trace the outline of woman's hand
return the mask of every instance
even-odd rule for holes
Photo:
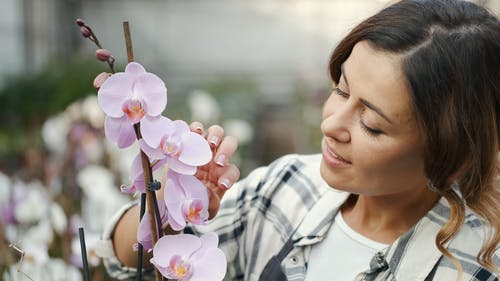
[[[202,124],[198,122],[193,122],[190,126],[192,131],[205,136],[213,153],[212,160],[206,165],[198,167],[197,171],[195,175],[199,180],[203,182],[209,192],[210,199],[209,208],[209,215],[212,219],[216,214],[220,206],[220,201],[227,189],[228,189],[239,179],[240,173],[239,169],[233,164],[229,162],[237,147],[238,146],[236,138],[231,136],[224,136],[224,131],[222,127],[217,125],[211,126],[205,132]]]

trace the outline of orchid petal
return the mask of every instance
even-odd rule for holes
[[[125,73],[135,76],[140,75],[147,72],[146,71],[145,68],[140,64],[136,62],[129,62],[125,68]]]
[[[101,86],[98,92],[98,101],[99,105],[104,112],[109,116],[116,118],[122,117],[124,114],[122,110],[122,106],[124,102],[132,96],[132,88],[134,81],[129,74],[125,73],[116,73],[107,79]]]
[[[167,91],[166,87],[164,83],[159,77],[154,74],[150,73],[146,73],[141,75],[136,79],[133,90],[136,95],[142,97],[147,106],[148,110],[147,114],[151,116],[157,116],[161,114],[165,108],[167,103]]]
[[[197,167],[195,166],[185,164],[178,160],[174,158],[168,158],[168,164],[170,169],[178,173],[188,175],[194,175],[197,169]]]
[[[146,187],[145,180],[143,174],[142,172],[134,181],[134,186],[138,192],[145,193],[146,191]]]
[[[151,230],[150,225],[150,221],[151,217],[148,211],[144,215],[140,222],[137,233],[137,239],[143,246],[144,250],[149,250],[153,248]],[[167,220],[165,203],[161,199],[158,202],[158,207],[160,215],[162,225],[166,223]]]
[[[193,132],[188,132],[182,135],[183,149],[179,157],[179,160],[186,164],[193,166],[201,166],[206,164],[210,161],[212,157],[212,153],[208,143],[203,136]]]
[[[134,181],[137,177],[143,174],[142,161],[141,155],[140,153],[134,158],[130,171],[131,171],[129,176],[130,180]]]
[[[185,218],[179,219],[177,219],[173,217],[172,212],[169,212],[168,215],[168,219],[170,227],[175,231],[180,231],[186,227],[186,221],[183,219]],[[176,210],[179,209],[181,208],[176,208]]]
[[[209,197],[208,192],[203,183],[194,176],[188,175],[179,175],[179,182],[181,186],[184,190],[186,195],[186,197],[201,200],[203,204],[203,206],[208,207],[209,199]]]
[[[136,137],[135,132],[132,125],[128,122],[126,116],[119,118],[115,118],[108,116],[106,116],[104,125],[106,137],[114,143],[118,143],[117,144],[119,148],[123,148],[127,147],[131,145],[135,142]]]
[[[177,231],[183,229],[186,224],[184,216],[182,212],[181,206],[185,199],[184,192],[178,182],[177,182],[168,176],[172,177],[172,173],[168,172],[167,177],[166,186],[164,192],[165,203],[169,212],[168,211],[170,225],[173,229]]]
[[[217,248],[219,243],[219,238],[217,234],[213,232],[208,232],[200,237],[205,248],[206,247]]]
[[[156,264],[162,267],[168,267],[170,260],[174,255],[187,256],[192,255],[190,254],[199,249],[202,245],[202,241],[197,237],[193,235],[185,234],[179,234],[175,235],[167,235],[160,238],[157,242],[153,249],[153,258]]]
[[[181,120],[174,120],[173,123],[173,127],[175,131],[179,134],[181,134],[185,133],[190,132],[190,130],[189,126],[185,121]]]
[[[158,118],[154,118],[147,116],[141,120],[141,133],[144,140],[148,145],[155,148],[159,147],[161,139],[167,134],[170,134],[173,130],[173,126],[171,120],[165,117],[161,116]]]
[[[224,254],[220,249],[216,248],[211,248],[206,250],[205,254],[202,259],[194,261],[193,265],[194,269],[193,274],[190,279],[190,281],[208,281],[206,280],[214,281],[218,281],[223,280],[226,273],[227,267],[227,262],[226,258]]]
[[[149,158],[151,160],[156,160],[165,158],[165,156],[160,148],[153,148],[148,145],[147,144],[142,138],[139,142],[141,149]]]

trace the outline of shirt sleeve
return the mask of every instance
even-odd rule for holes
[[[138,201],[131,201],[118,210],[113,217],[109,220],[104,229],[101,239],[97,248],[98,250],[96,254],[102,258],[105,268],[110,276],[118,280],[134,280],[137,272],[136,268],[128,267],[124,266],[118,259],[114,250],[113,244],[111,239],[117,224],[125,213],[130,209],[138,204]],[[143,280],[147,281],[154,280],[154,276],[152,268],[144,268]]]

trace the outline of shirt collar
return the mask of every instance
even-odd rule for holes
[[[396,280],[424,280],[431,271],[440,258],[442,254],[437,247],[435,243],[435,238],[438,232],[448,219],[450,210],[445,199],[441,198],[439,202],[421,219],[409,230],[395,241],[388,249],[384,256],[388,264],[388,268],[392,273]]]
[[[334,220],[334,218],[340,207],[348,197],[349,193],[337,190],[330,187],[322,196],[305,216],[293,236],[293,240],[296,241],[295,246],[302,246],[317,243],[323,239]]]
[[[409,230],[395,241],[385,252],[382,256],[379,254],[378,259],[384,258],[388,266],[384,269],[391,271],[396,280],[424,280],[431,271],[440,258],[442,254],[435,244],[435,238],[438,232],[448,219],[450,210],[445,198],[441,198],[435,206]],[[331,189],[323,195],[317,203],[305,216],[293,236],[295,242],[295,246],[304,246],[314,244],[320,242],[326,235],[340,207],[348,197],[349,193]]]

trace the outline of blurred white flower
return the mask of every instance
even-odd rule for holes
[[[130,168],[140,148],[138,142],[136,142],[131,146],[126,148],[120,149],[113,143],[106,138],[105,143],[106,149],[109,155],[111,168],[119,173],[121,177],[119,182],[125,182],[129,181]]]
[[[99,202],[103,204],[107,203],[110,195],[114,195],[113,189],[117,189],[114,183],[114,175],[106,168],[101,166],[95,165],[89,165],[84,168],[78,172],[77,177],[77,181],[79,185],[82,189],[85,195],[92,201]]]
[[[80,271],[75,267],[71,265],[66,263],[61,259],[51,259],[47,266],[47,271],[51,273],[51,279],[45,279],[43,280],[64,281],[82,281],[82,275]]]
[[[105,224],[112,215],[124,204],[129,201],[129,197],[119,191],[119,189],[114,182],[114,175],[107,169],[101,166],[93,165],[88,165],[77,174],[77,181],[85,194],[85,198],[82,198],[82,217],[89,229],[89,231],[97,232],[101,232]]]
[[[26,275],[30,277],[32,280],[41,281],[49,280],[52,281],[83,281],[82,275],[76,267],[66,264],[62,259],[51,259],[41,264],[39,263],[33,263],[26,259],[21,268],[21,272],[17,271],[18,265],[16,264],[12,265],[4,272],[2,280],[9,281],[23,281],[28,280]]]
[[[201,122],[207,124],[212,124],[218,122],[220,115],[220,108],[218,103],[216,99],[209,93],[205,91],[201,90],[194,90],[189,94],[188,99],[188,104],[191,114],[191,120]]]
[[[252,127],[247,121],[239,119],[230,119],[225,122],[224,122],[223,126],[226,134],[227,135],[235,136],[238,140],[240,144],[245,144],[249,142],[253,139],[253,129]]]
[[[99,163],[102,159],[104,155],[104,149],[103,145],[102,140],[95,135],[95,134],[88,132],[84,137],[82,141],[82,149],[85,155],[86,160],[90,163]]]
[[[35,242],[37,241],[23,240],[23,242],[18,245],[24,252],[25,255],[24,260],[25,258],[25,263],[30,264],[42,264],[46,263],[49,259],[48,250],[48,248],[46,244],[39,243]]]
[[[26,242],[32,243],[38,245],[44,245],[48,245],[53,242],[54,234],[50,220],[46,218],[41,220],[35,225],[29,228],[22,236],[22,240]]]
[[[104,113],[100,108],[98,102],[97,95],[88,95],[82,102],[81,100],[81,105],[82,117],[90,123],[92,127],[97,128],[95,129],[103,128],[104,124],[105,115]]]
[[[67,118],[67,120],[71,123],[77,120],[81,120],[83,115],[82,112],[82,107],[80,103],[78,102],[74,102],[68,106],[62,114],[63,115]]]
[[[19,223],[24,224],[35,223],[46,216],[49,208],[49,199],[43,186],[39,181],[33,181],[27,184],[19,180],[14,183],[13,188],[14,196],[13,200],[17,203],[14,210],[14,216]]]
[[[5,227],[5,233],[6,237],[9,242],[15,242],[19,239],[18,230],[16,226],[12,224],[7,224]]]
[[[54,231],[58,234],[62,235],[66,232],[68,225],[67,217],[62,208],[59,204],[53,202],[50,209],[50,220],[52,224]]]
[[[67,141],[66,137],[70,127],[71,121],[63,113],[58,115],[50,118],[45,121],[41,129],[42,138],[47,148],[53,153],[57,155],[62,155],[66,149]]]

